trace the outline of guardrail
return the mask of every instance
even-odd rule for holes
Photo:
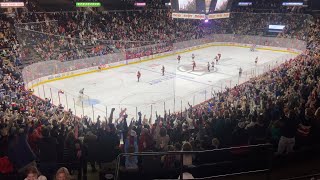
[[[193,172],[194,179],[211,179],[221,177],[227,177],[253,173],[265,173],[266,178],[269,178],[271,172],[273,152],[271,144],[258,144],[260,145],[243,146],[210,150],[202,151],[196,151],[164,152],[153,152],[131,153],[126,153],[120,154],[117,158],[117,165],[114,179],[118,180],[121,175],[120,167],[121,161],[124,157],[133,156],[138,156],[140,161],[138,174],[142,177],[147,175],[153,179],[160,179],[157,177],[161,176],[166,179],[171,179],[161,175],[171,172],[172,169],[149,169],[153,167],[145,167],[144,160],[148,161],[157,167],[157,158],[161,156],[172,156],[179,157],[179,165],[176,172],[171,175],[182,178],[185,171]],[[197,162],[194,162],[192,166],[184,167],[184,160],[186,155],[192,156],[196,158],[199,158]],[[155,161],[149,160],[154,157]],[[157,175],[156,171],[160,173]]]

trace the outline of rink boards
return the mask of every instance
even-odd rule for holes
[[[233,47],[250,48],[253,44],[246,44],[230,42],[229,43],[223,42],[214,42],[195,46],[183,49],[162,53],[146,56],[140,58],[130,59],[103,65],[101,70],[107,70],[134,64],[141,63],[154,60],[163,58],[174,55],[181,54],[193,51],[210,47],[219,46],[223,47],[228,46]],[[93,66],[93,67],[66,72],[42,77],[27,83],[27,89],[33,89],[38,86],[47,83],[64,79],[80,76],[97,72],[98,71],[98,66]],[[300,50],[289,48],[285,48],[269,46],[265,46],[257,45],[256,48],[258,50],[262,50],[278,52],[283,52],[297,55],[303,52]]]

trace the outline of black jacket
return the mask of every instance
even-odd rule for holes
[[[40,162],[57,162],[57,147],[58,143],[56,139],[57,138],[51,137],[44,137],[40,139],[38,144],[39,152],[39,158]]]

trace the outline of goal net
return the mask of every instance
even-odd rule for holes
[[[79,94],[79,96],[77,98],[76,105],[81,106],[82,106],[86,107],[91,105],[90,103],[90,99],[88,95],[83,94]]]

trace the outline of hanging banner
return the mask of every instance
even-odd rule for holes
[[[230,17],[230,13],[219,13],[217,14],[210,14],[207,16],[209,20],[210,19],[216,19],[229,18]]]
[[[20,8],[25,6],[24,3],[25,2],[0,2],[0,7],[3,8],[16,8],[20,7]]]
[[[172,18],[176,18],[187,19],[197,19],[202,20],[200,19],[205,19],[205,14],[197,14],[181,13],[172,13]]]

